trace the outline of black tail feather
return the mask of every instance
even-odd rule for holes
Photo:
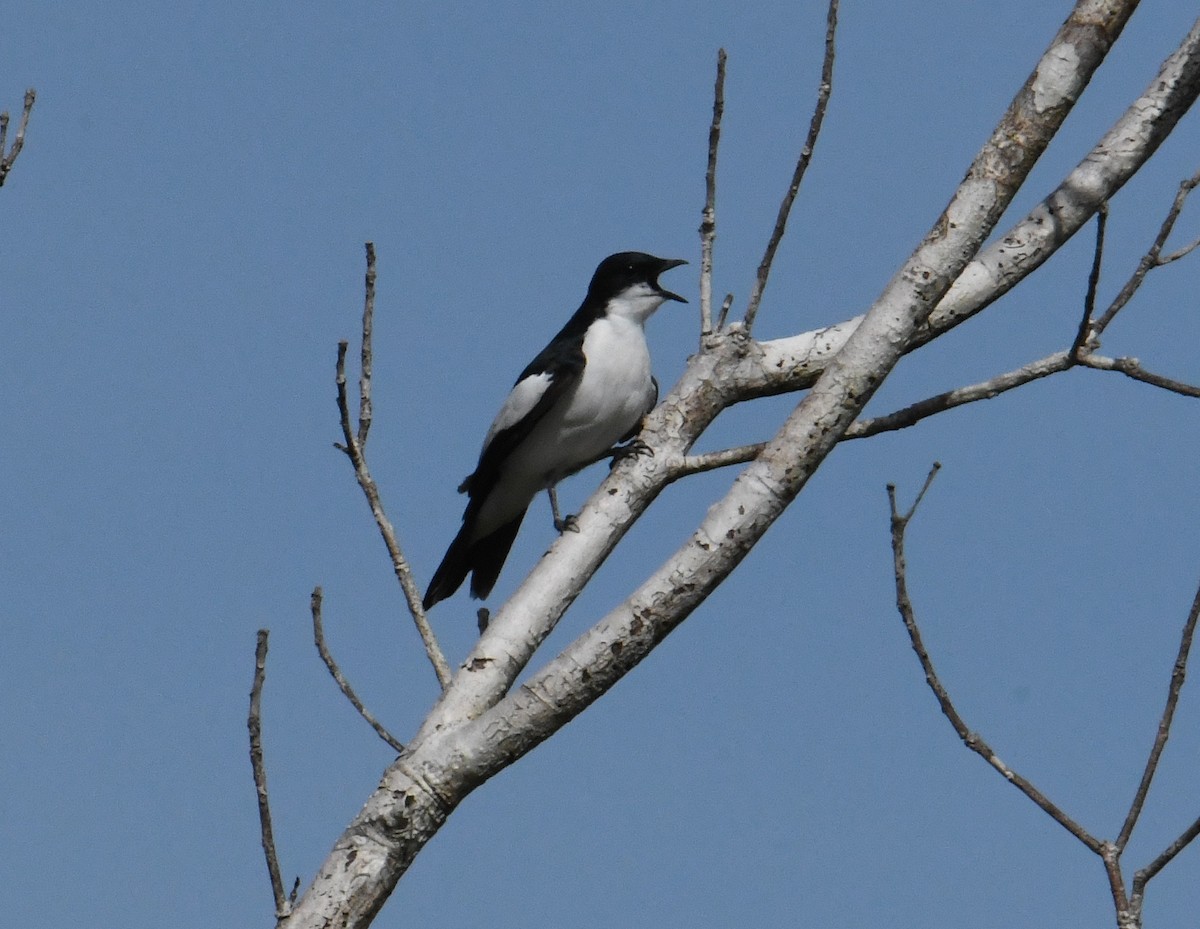
[[[524,511],[514,519],[472,546],[472,568],[471,595],[477,599],[484,599],[489,595],[506,560],[525,515]]]
[[[524,517],[523,512],[514,519],[485,537],[473,543],[469,541],[473,520],[467,519],[434,574],[423,600],[423,606],[426,611],[437,603],[452,596],[464,582],[468,574],[472,574],[471,595],[482,600],[491,592],[511,548]]]

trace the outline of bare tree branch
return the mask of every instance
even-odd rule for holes
[[[276,918],[281,920],[287,917],[291,910],[289,899],[285,896],[273,834],[266,774],[261,737],[261,700],[265,679],[265,667],[268,649],[269,630],[260,629],[257,634],[255,669],[251,693],[248,720],[250,754],[258,804],[261,832],[261,839],[274,897]]]
[[[644,435],[656,455],[619,463],[578,516],[579,532],[560,536],[509,601],[496,611],[461,670],[321,866],[287,926],[362,926],[370,921],[421,848],[471,790],[546,739],[627,673],[721,583],[801,490],[905,351],[924,339],[930,315],[968,265],[1118,36],[1137,3],[1132,0],[1080,0],[968,171],[943,214],[852,333],[837,327],[772,346],[754,343],[741,325],[713,335],[706,351],[693,356],[681,381],[648,418]],[[539,646],[612,548],[668,482],[671,468],[720,411],[752,394],[796,389],[801,380],[814,385],[758,458],[735,480],[728,494],[710,508],[697,530],[638,589],[519,686],[514,683]],[[1144,122],[1146,134],[1115,142],[1097,173],[1109,179],[1160,141],[1162,112]],[[798,372],[793,366],[801,348],[808,354]],[[816,356],[823,371],[815,385]]]
[[[1093,261],[1087,284],[1083,314],[1075,339],[1068,354],[1073,361],[1078,361],[1079,357],[1092,338],[1092,324],[1098,287],[1102,265],[1106,226],[1109,212],[1107,202],[1101,204],[1097,212],[1096,236]]]
[[[373,241],[365,244],[367,265],[365,279],[364,309],[362,323],[360,365],[360,400],[357,437],[360,450],[365,453],[365,447],[372,419],[372,407],[371,392],[373,319],[376,277],[376,255]]]
[[[1102,333],[1138,290],[1149,271],[1183,257],[1196,247],[1200,240],[1164,258],[1161,254],[1189,195],[1200,183],[1200,170],[1191,177],[1181,182],[1172,204],[1163,221],[1153,243],[1141,260],[1138,266],[1103,315],[1094,323],[1093,330],[1097,336]]]
[[[1149,865],[1135,874],[1133,885],[1134,893],[1139,895],[1143,892],[1145,884],[1160,872],[1175,856],[1200,835],[1200,818],[1198,818],[1162,853]]]
[[[341,671],[328,648],[323,629],[322,611],[323,591],[319,586],[314,589],[310,599],[310,607],[313,624],[314,641],[319,654],[335,682],[343,694],[380,737],[384,741],[398,753],[404,752],[404,747],[376,718],[363,704]]]
[[[1142,367],[1138,359],[1130,357],[1110,358],[1089,353],[1078,360],[1080,364],[1098,370],[1119,372],[1131,378],[1180,395],[1200,399],[1200,387],[1198,387],[1151,372]]]
[[[904,546],[906,528],[941,465],[935,463],[914,503],[904,515],[897,510],[895,486],[890,483],[887,487],[891,516],[891,531],[897,606],[909,636],[911,645],[921,664],[927,683],[958,736],[969,749],[977,754],[1039,807],[1092,851],[1101,855],[1104,843],[1094,837],[1023,777],[1005,764],[979,735],[969,729],[955,708],[947,691],[940,681],[924,644],[916,621],[914,609],[907,589],[906,564]]]
[[[888,485],[897,605],[925,674],[926,680],[954,729],[966,746],[981,756],[1032,801],[1102,859],[1120,927],[1140,927],[1142,902],[1145,885],[1176,855],[1200,834],[1200,818],[1194,822],[1148,866],[1136,873],[1130,893],[1126,893],[1120,860],[1139,818],[1167,741],[1185,677],[1190,649],[1200,612],[1200,593],[1198,589],[1185,622],[1169,685],[1167,698],[1143,774],[1118,837],[1115,841],[1098,841],[1022,777],[1001,763],[990,748],[977,734],[970,731],[954,708],[948,693],[938,678],[922,641],[907,588],[904,546],[906,529],[939,467],[935,464],[911,508],[904,514],[898,513],[894,485]]]
[[[1155,739],[1142,776],[1125,821],[1115,842],[1118,851],[1124,851],[1140,815],[1160,758],[1169,736],[1175,710],[1184,681],[1193,636],[1200,613],[1200,589],[1198,589],[1185,622],[1169,685],[1167,699],[1158,726]]]
[[[34,88],[28,88],[25,93],[22,113],[14,140],[6,154],[5,148],[10,117],[7,111],[0,113],[0,186],[3,186],[8,174],[11,169],[23,146],[28,123],[36,97],[36,92]]]
[[[824,118],[832,88],[838,9],[838,0],[830,0],[828,7],[825,46],[821,77],[814,111],[810,121],[807,137],[796,164],[789,187],[780,206],[774,228],[759,266],[755,282],[752,288],[744,320],[746,332],[751,332],[767,282],[776,251],[785,231],[791,208],[811,160]]]
[[[724,89],[727,55],[722,47],[718,51],[712,119],[710,124],[706,173],[706,196],[700,229],[701,247],[700,283],[701,343],[702,349],[704,337],[712,330],[712,281],[713,247],[716,230],[715,209],[716,171],[722,119],[724,108]]]
[[[375,254],[373,244],[367,242],[367,270],[362,337],[363,341],[362,357],[365,367],[360,378],[360,416],[357,433],[352,426],[346,384],[345,361],[348,345],[345,341],[339,342],[336,366],[337,401],[340,423],[344,442],[334,444],[349,457],[357,480],[367,500],[392,562],[394,573],[398,580],[428,657],[442,688],[447,688],[452,674],[422,607],[420,594],[410,566],[402,552],[394,527],[384,511],[379,492],[366,463],[364,445],[369,428],[371,412],[370,387],[371,338],[375,275]]]
[[[1059,186],[1025,217],[1000,236],[971,262],[945,295],[909,351],[964,322],[993,303],[1046,262],[1109,199],[1143,166],[1200,95],[1200,18],[1174,52],[1165,61],[1150,84]],[[746,356],[746,364],[734,372],[738,401],[808,388],[847,341],[862,319],[858,317],[810,332],[756,344],[756,351]]]
[[[719,314],[716,326],[717,332],[724,329],[733,301],[733,297],[732,293],[727,293],[723,301]]]

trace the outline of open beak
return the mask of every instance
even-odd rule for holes
[[[673,300],[683,303],[689,302],[685,298],[664,288],[656,281],[655,286],[659,293],[663,295],[666,299]],[[662,262],[662,267],[659,273],[660,275],[666,271],[688,263],[685,259],[667,259]]]

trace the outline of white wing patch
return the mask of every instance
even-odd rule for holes
[[[526,377],[515,385],[496,416],[483,443],[485,450],[496,435],[500,432],[513,426],[531,412],[551,384],[552,378],[547,372]]]

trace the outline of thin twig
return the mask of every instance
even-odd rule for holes
[[[1153,745],[1147,760],[1146,766],[1124,823],[1115,844],[1119,852],[1124,850],[1140,815],[1162,752],[1168,739],[1173,718],[1185,677],[1192,639],[1200,613],[1200,588],[1198,588],[1184,626],[1176,659],[1173,666],[1166,703],[1161,716]]]
[[[323,589],[319,586],[314,589],[310,599],[310,603],[313,625],[314,641],[320,656],[340,690],[358,712],[384,741],[398,753],[404,752],[404,745],[391,734],[362,703],[341,671],[328,648],[323,629],[322,611]]]
[[[1147,371],[1133,358],[1114,359],[1092,354],[1083,354],[1074,361],[1068,352],[1058,352],[985,381],[940,393],[884,415],[857,421],[844,434],[843,440],[868,438],[884,432],[897,431],[913,426],[927,418],[967,404],[990,399],[1034,381],[1068,370],[1076,364],[1097,370],[1118,372],[1135,379],[1187,397],[1200,398],[1200,387],[1177,381]],[[721,450],[685,456],[670,470],[672,480],[725,467],[746,463],[757,458],[767,443],[755,443]]]
[[[779,208],[776,223],[759,266],[756,279],[752,289],[745,316],[745,325],[748,334],[752,330],[776,251],[785,231],[791,208],[811,159],[820,131],[831,92],[835,57],[835,42],[838,13],[838,0],[830,0],[827,13],[827,26],[821,78],[815,107],[810,123],[807,137],[795,167],[790,185]]]
[[[5,148],[10,117],[7,111],[0,113],[0,187],[4,184],[6,178],[23,146],[27,127],[30,116],[36,97],[36,92],[34,88],[28,88],[25,93],[22,114],[12,146],[6,154]]]
[[[722,47],[718,50],[712,119],[710,124],[708,154],[706,173],[706,197],[699,231],[701,240],[700,301],[702,348],[704,335],[712,331],[712,258],[716,229],[715,213],[716,173],[719,144],[724,105],[724,89],[727,55]]]
[[[717,331],[723,331],[733,302],[733,293],[727,293],[724,299],[721,307],[716,325]]]
[[[269,630],[261,629],[257,633],[255,667],[248,718],[250,753],[258,803],[262,843],[271,882],[277,919],[284,919],[291,911],[291,906],[284,892],[272,828],[267,782],[261,736],[261,700],[265,679],[265,667],[268,649]]]
[[[1098,855],[1103,853],[1104,844],[1091,835],[1021,775],[1007,766],[978,734],[970,731],[954,706],[947,691],[940,681],[921,637],[906,582],[906,564],[904,552],[905,531],[940,465],[934,464],[918,497],[907,513],[901,515],[897,509],[895,487],[889,483],[887,490],[891,514],[891,529],[897,606],[909,635],[912,648],[917,655],[925,674],[926,681],[936,698],[942,711],[965,746],[977,754],[1033,802],[1086,846]]]
[[[1151,246],[1140,261],[1138,266],[1103,315],[1092,324],[1093,335],[1097,337],[1102,333],[1138,290],[1149,271],[1182,257],[1192,250],[1200,241],[1163,258],[1161,254],[1189,195],[1200,183],[1200,169],[1191,177],[1181,182],[1172,203]]]
[[[1133,883],[1133,891],[1134,895],[1140,895],[1146,883],[1159,873],[1175,856],[1200,835],[1200,818],[1198,818],[1166,849],[1147,867],[1136,872]]]
[[[408,562],[402,552],[394,527],[384,511],[378,488],[371,475],[365,459],[364,441],[369,427],[371,413],[370,390],[370,348],[374,295],[374,246],[367,243],[367,294],[364,305],[363,330],[363,358],[366,369],[360,380],[360,416],[357,433],[352,426],[347,391],[345,361],[349,345],[346,341],[339,342],[336,365],[337,405],[344,442],[334,445],[348,456],[354,468],[356,479],[366,498],[391,559],[393,567],[428,657],[443,690],[449,685],[452,675],[421,604],[421,597]]]
[[[671,479],[675,480],[684,477],[751,461],[758,457],[766,446],[766,442],[762,442],[710,452],[684,456],[671,471]]]
[[[1091,354],[1080,356],[1078,360],[1081,365],[1104,371],[1116,371],[1131,378],[1180,395],[1200,399],[1200,387],[1166,377],[1149,371],[1142,367],[1138,359],[1130,357],[1112,358]]]
[[[1092,337],[1092,322],[1101,270],[1108,213],[1108,206],[1106,201],[1100,205],[1096,215],[1097,221],[1093,262],[1088,278],[1083,315],[1074,341],[1068,355],[1073,361],[1077,361]]]
[[[962,405],[992,398],[1038,379],[1069,369],[1072,364],[1068,353],[1058,352],[985,381],[948,391],[922,400],[888,414],[856,422],[846,431],[845,438],[850,439],[866,438],[884,432],[907,428],[928,417]]]
[[[360,362],[360,401],[357,436],[360,448],[364,453],[372,418],[371,384],[372,362],[372,341],[376,275],[376,254],[373,242],[367,242],[365,246],[367,267],[365,277],[365,289]]]

